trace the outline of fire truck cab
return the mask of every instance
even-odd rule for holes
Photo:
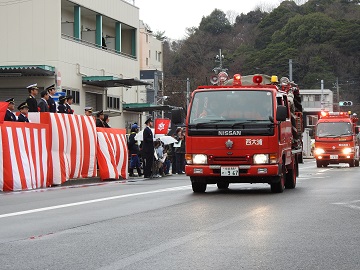
[[[298,171],[298,163],[296,152],[292,150],[293,140],[290,104],[287,92],[281,91],[277,85],[270,80],[270,76],[262,75],[251,75],[243,80],[240,75],[236,74],[229,84],[216,86],[199,86],[192,94],[188,110],[186,122],[186,165],[185,172],[191,179],[193,191],[197,193],[205,192],[207,184],[217,184],[219,189],[227,189],[230,183],[270,183],[272,193],[281,193],[285,188],[295,188]]]
[[[320,118],[317,123],[315,129],[315,144],[314,155],[316,159],[317,167],[326,167],[330,164],[348,163],[350,167],[359,166],[359,141],[357,137],[359,133],[359,128],[355,126],[358,119],[356,115],[352,115],[346,112],[329,112],[321,111]]]

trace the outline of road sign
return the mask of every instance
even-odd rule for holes
[[[339,106],[352,106],[353,105],[352,101],[340,101],[339,104]]]
[[[66,93],[64,92],[56,92],[52,98],[53,98],[55,102],[59,102],[59,97],[61,96],[65,96]]]
[[[218,75],[218,78],[220,82],[225,82],[228,78],[228,74],[227,73],[222,71],[222,73],[221,71]]]

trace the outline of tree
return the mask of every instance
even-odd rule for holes
[[[199,26],[199,30],[210,33],[210,34],[217,35],[224,33],[229,33],[231,30],[231,25],[228,19],[226,18],[226,14],[222,11],[218,9],[215,9],[209,16],[205,17],[203,17],[201,21]]]

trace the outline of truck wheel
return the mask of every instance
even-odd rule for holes
[[[321,168],[322,166],[323,165],[321,161],[317,160],[316,161],[317,168]]]
[[[207,184],[205,183],[192,182],[192,188],[194,193],[204,193],[206,190]]]
[[[358,167],[359,167],[359,160],[355,160],[355,166]]]
[[[349,162],[349,166],[352,167],[356,166],[355,165],[355,160],[353,160]]]
[[[281,180],[275,183],[271,183],[271,192],[274,193],[282,193],[284,191],[285,185],[286,177],[284,165],[283,163],[282,168],[282,172],[280,176],[278,176],[279,180]]]
[[[223,189],[228,189],[229,185],[229,183],[221,182],[217,183],[217,185],[218,189],[222,190]]]
[[[303,155],[304,154],[300,153],[298,159],[298,163],[304,164],[302,163],[304,163],[303,159]]]
[[[290,189],[294,189],[296,185],[296,169],[294,168],[292,169],[288,169],[288,171],[286,175],[286,177],[285,188]]]

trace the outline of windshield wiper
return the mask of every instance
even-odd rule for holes
[[[194,125],[196,129],[197,128],[203,126],[214,124],[228,121],[230,120],[223,119],[219,119],[217,120],[212,120],[205,122],[203,122],[195,124],[190,124],[193,125]]]
[[[237,126],[246,124],[250,123],[265,122],[269,122],[269,120],[243,120],[245,121],[240,121],[233,124],[232,127],[233,128]]]

